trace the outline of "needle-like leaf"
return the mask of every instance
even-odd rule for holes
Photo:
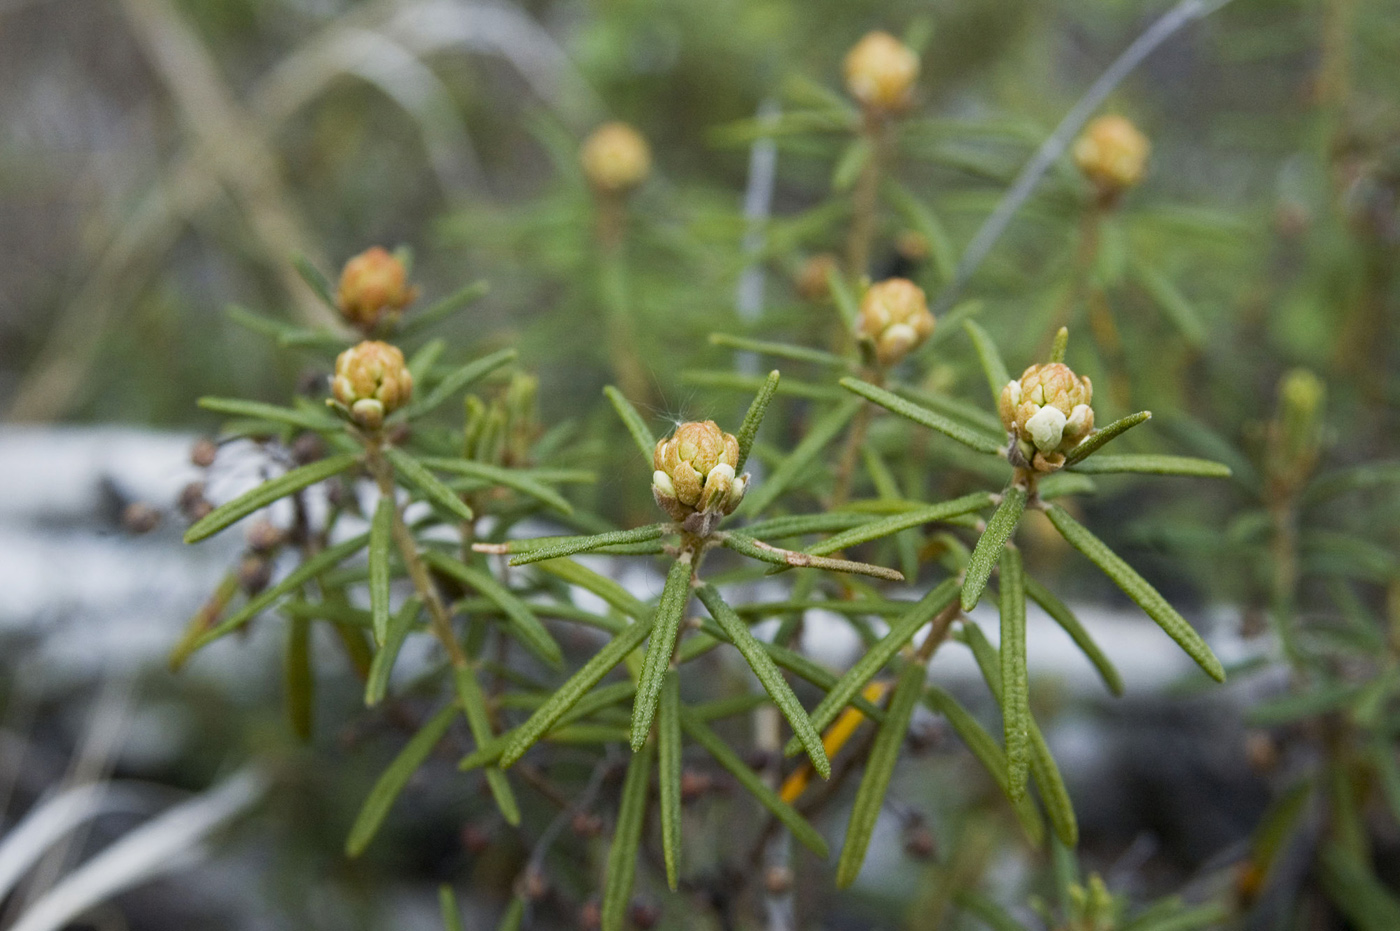
[[[558,644],[526,603],[511,592],[484,569],[463,563],[437,550],[429,550],[424,553],[425,559],[435,568],[464,582],[490,601],[504,614],[517,637],[532,653],[552,666],[559,667],[563,662],[563,654]]]
[[[441,380],[429,394],[421,400],[411,404],[404,414],[404,418],[411,420],[422,416],[432,411],[470,385],[516,359],[518,354],[515,349],[504,349],[465,364]]]
[[[385,696],[393,666],[403,643],[417,618],[422,605],[421,601],[416,595],[407,599],[398,612],[390,619],[383,644],[375,653],[366,682],[365,705],[372,707],[378,704]]]
[[[398,477],[405,480],[429,501],[460,520],[471,521],[474,517],[473,512],[457,494],[408,453],[396,447],[389,447],[384,451]]]
[[[353,825],[346,843],[347,856],[355,857],[362,853],[377,832],[392,805],[412,775],[430,755],[433,749],[446,733],[459,709],[455,701],[441,709],[423,725],[383,773],[364,801]]]
[[[1141,411],[1122,418],[1092,433],[1066,454],[1066,465],[1072,465],[1080,462],[1117,437],[1136,426],[1150,420],[1152,416],[1150,411]]]
[[[1198,458],[1167,455],[1143,454],[1123,454],[1119,455],[1099,455],[1076,462],[1073,467],[1075,471],[1092,474],[1119,473],[1135,473],[1203,477],[1226,478],[1231,476],[1231,469],[1222,463]]]
[[[484,694],[476,677],[476,671],[471,666],[464,665],[453,668],[453,684],[474,741],[479,747],[489,743],[494,737]],[[519,807],[505,774],[500,768],[489,767],[484,771],[488,786],[499,810],[508,824],[518,825],[521,817]]]
[[[969,561],[962,589],[961,604],[964,611],[969,611],[977,604],[989,580],[992,569],[999,561],[1006,544],[1023,515],[1028,496],[1026,489],[1013,483],[1004,490],[1000,504],[977,543]]]
[[[987,436],[955,422],[922,406],[913,403],[893,393],[855,378],[848,377],[841,379],[841,386],[900,416],[937,431],[979,452],[999,455],[1004,445],[1003,441]]]
[[[658,738],[660,814],[663,852],[668,885],[673,891],[677,889],[681,854],[681,786],[682,776],[679,675],[673,668],[667,672],[663,685],[658,716]]]
[[[1066,632],[1094,666],[1108,689],[1116,696],[1123,693],[1124,686],[1120,675],[1114,665],[1067,606],[1043,585],[1027,575],[1025,579],[1027,595],[1034,601]]]
[[[507,551],[517,553],[509,561],[513,567],[588,552],[609,546],[645,542],[658,539],[669,532],[670,524],[658,523],[637,528],[583,536],[573,536],[514,542],[507,547]]]
[[[618,389],[612,386],[606,386],[603,391],[622,420],[633,440],[642,454],[648,467],[652,466],[657,440],[645,421],[635,408]]]
[[[1004,727],[1004,739],[1008,762],[1008,784],[1014,800],[1025,793],[1030,764],[1030,718],[1026,645],[1026,622],[1024,577],[1020,551],[1006,546],[1002,551],[1000,587],[1001,640],[1000,657],[1002,688],[1001,703]]]
[[[1093,562],[1158,624],[1211,677],[1222,683],[1225,679],[1225,671],[1219,660],[1200,636],[1170,604],[1144,579],[1105,544],[1058,505],[1050,505],[1046,510],[1047,516],[1065,539]]]
[[[908,730],[914,708],[922,694],[926,673],[925,667],[919,662],[910,662],[902,670],[889,704],[885,719],[879,726],[851,812],[845,840],[837,868],[836,881],[838,887],[846,888],[855,881],[864,862],[869,844],[885,802],[886,794],[904,738]]]
[[[630,902],[644,823],[647,796],[655,750],[654,743],[649,742],[632,756],[623,785],[617,820],[607,862],[607,869],[601,907],[601,931],[625,931],[627,913]]]
[[[302,429],[322,432],[342,430],[343,423],[327,413],[290,408],[259,402],[228,398],[205,397],[199,399],[198,406],[204,409],[232,416],[273,421]]]
[[[371,624],[376,644],[381,647],[386,643],[390,614],[390,591],[391,571],[390,560],[393,544],[393,523],[396,517],[396,503],[392,495],[382,495],[377,504],[371,523],[368,550],[368,585],[371,609]]]
[[[638,683],[631,724],[631,744],[634,752],[639,751],[648,738],[667,669],[673,657],[681,619],[689,601],[692,563],[689,557],[675,561],[669,570],[651,628],[651,634]]]
[[[830,778],[831,766],[823,747],[820,734],[762,644],[754,638],[748,627],[723,600],[717,589],[710,585],[702,585],[697,590],[697,596],[744,658],[758,679],[794,730],[797,740],[802,744],[818,773],[824,778]]]
[[[825,446],[837,437],[862,406],[858,400],[847,398],[814,422],[807,431],[803,438],[766,480],[748,492],[742,505],[743,513],[749,515],[761,514],[797,481]]]
[[[776,369],[769,373],[763,386],[756,395],[742,422],[736,437],[739,448],[739,454],[735,472],[741,474],[749,456],[754,440],[763,420],[769,405],[778,387],[780,375]]]
[[[425,466],[445,472],[476,478],[495,484],[511,488],[567,515],[574,513],[572,506],[557,492],[520,469],[510,469],[466,459],[440,458],[423,458],[422,462]]]
[[[184,543],[194,543],[213,535],[246,516],[282,498],[341,473],[356,465],[361,460],[358,454],[343,454],[322,459],[289,471],[216,508],[189,528],[184,535]]]

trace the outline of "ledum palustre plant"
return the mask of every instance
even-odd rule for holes
[[[463,366],[440,366],[441,340],[413,344],[432,321],[481,292],[470,287],[419,314],[404,312],[416,295],[407,283],[406,257],[373,250],[347,265],[338,294],[309,267],[302,270],[359,339],[293,329],[237,313],[288,350],[336,358],[321,396],[286,407],[214,398],[203,404],[234,417],[224,436],[258,439],[274,478],[200,517],[187,535],[198,541],[287,498],[280,521],[250,533],[248,559],[194,620],[176,659],[275,608],[287,618],[287,701],[298,731],[309,733],[313,658],[310,625],[329,623],[364,676],[366,704],[382,703],[392,692],[389,673],[406,638],[421,630],[436,641],[441,663],[411,687],[437,699],[368,796],[346,848],[357,855],[368,845],[412,775],[465,717],[472,743],[461,769],[483,775],[501,818],[522,822],[516,787],[524,779],[562,809],[531,851],[505,923],[518,926],[545,884],[543,863],[560,826],[588,813],[621,771],[617,817],[602,860],[577,884],[601,891],[600,924],[615,931],[627,921],[639,864],[649,849],[648,814],[656,801],[661,872],[672,888],[705,888],[706,878],[689,875],[681,812],[687,796],[686,737],[768,813],[759,842],[784,830],[822,858],[828,847],[811,819],[834,804],[811,776],[843,780],[861,774],[835,873],[839,886],[852,884],[862,867],[916,708],[921,704],[945,718],[1007,797],[1028,841],[1045,843],[1044,808],[1059,851],[1073,848],[1079,835],[1071,799],[1031,713],[1025,633],[1027,600],[1038,603],[1081,647],[1114,693],[1122,680],[1067,606],[1026,572],[1015,531],[1026,512],[1038,510],[1216,679],[1224,669],[1182,615],[1057,499],[1091,488],[1093,474],[1146,473],[1208,477],[1228,474],[1224,466],[1196,458],[1103,452],[1106,445],[1150,418],[1146,411],[1097,426],[1092,383],[1066,365],[1068,331],[1059,329],[1046,361],[1012,379],[987,331],[971,320],[979,306],[968,301],[935,320],[922,286],[900,275],[867,278],[884,204],[891,203],[947,272],[938,221],[891,178],[918,58],[890,36],[867,37],[845,62],[854,107],[825,101],[845,116],[833,125],[853,137],[837,178],[851,220],[843,261],[817,263],[812,303],[836,309],[827,315],[821,349],[779,340],[716,336],[718,346],[790,359],[837,376],[831,383],[780,381],[777,373],[690,379],[716,388],[758,390],[735,434],[710,421],[687,421],[658,441],[627,395],[610,388],[607,394],[646,463],[656,504],[667,520],[616,531],[596,517],[575,512],[556,486],[584,479],[555,431],[539,432],[524,374],[490,400],[469,395],[458,422],[433,414],[513,361],[507,349]],[[604,127],[582,147],[604,273],[605,303],[622,283],[627,198],[649,169],[642,141],[617,126]],[[949,638],[971,651],[1002,717],[1000,744],[948,690],[928,682],[927,663]],[[849,671],[833,673],[802,654],[801,612],[823,607],[850,620],[866,649]],[[722,644],[732,644],[762,685],[766,698],[736,692],[694,702],[687,695],[711,691],[690,665]],[[805,758],[783,765],[781,739],[752,764],[717,721],[776,708],[792,731],[786,754]],[[951,395],[944,386],[905,383],[914,366],[955,361],[981,365],[996,413]],[[665,580],[656,599],[643,598],[575,557],[587,554],[661,558]],[[618,380],[639,390],[632,319],[625,299],[606,305],[610,356]],[[787,597],[767,601],[732,583],[764,578],[720,563],[726,551],[767,564],[766,573],[801,570]],[[944,501],[926,499],[946,452],[954,468],[994,479],[997,484]],[[576,667],[544,620],[558,620],[607,635]],[[797,399],[819,412],[806,422],[788,411],[789,450],[758,432],[770,410]],[[1077,886],[1081,899],[1068,920],[1090,926],[1117,910],[1096,885]],[[968,615],[993,585],[1000,616],[999,648]],[[840,554],[893,538],[902,573]],[[579,536],[525,539],[524,517],[548,513]],[[725,868],[740,873],[768,858],[760,842],[727,852]],[[779,899],[792,888],[781,868],[763,871],[764,894]],[[588,763],[558,778],[527,757]],[[287,549],[295,566],[273,584],[270,566]],[[781,620],[771,642],[749,631],[761,619]],[[1201,917],[1162,911],[1175,927],[1204,927]],[[912,597],[861,580],[915,584]],[[947,577],[925,586],[921,570],[937,562]],[[922,528],[934,528],[937,550],[919,544]],[[1105,201],[1091,158],[1079,161]],[[927,429],[959,443],[924,445]],[[896,476],[883,453],[899,446]],[[821,695],[808,711],[797,690]],[[695,620],[692,596],[710,616]]]

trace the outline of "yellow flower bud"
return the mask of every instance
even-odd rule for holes
[[[397,317],[417,297],[417,289],[407,283],[407,272],[402,262],[382,247],[375,246],[350,259],[344,267],[339,284],[337,303],[342,314],[349,322],[367,333],[373,330],[387,316]]]
[[[1144,173],[1150,149],[1150,142],[1128,119],[1115,115],[1104,115],[1090,122],[1073,146],[1073,158],[1080,169],[1096,186],[1102,199],[1111,199],[1140,181]]]
[[[902,111],[909,105],[920,65],[917,54],[887,32],[873,31],[862,38],[848,53],[844,61],[844,70],[848,92],[865,107],[875,112],[896,113]]]
[[[1092,386],[1089,378],[1078,376],[1062,362],[1029,366],[1019,379],[1009,382],[1001,393],[998,406],[1002,423],[1015,438],[1022,457],[1036,471],[1051,472],[1063,467],[1065,454],[1093,431]]]
[[[725,433],[712,421],[683,423],[671,437],[658,441],[654,451],[653,493],[659,505],[675,520],[682,520],[695,513],[731,514],[742,499],[748,477],[735,475],[739,459],[738,440],[731,434]]]
[[[903,278],[891,278],[871,286],[864,294],[855,326],[858,335],[871,340],[874,344],[877,359],[881,365],[891,365],[896,363],[925,340],[934,331],[935,319],[928,308],[925,293],[920,287]]]
[[[379,341],[365,341],[339,354],[332,383],[334,400],[347,409],[355,420],[367,429],[377,430],[387,415],[407,404],[412,395],[413,381],[401,351],[395,346]]]
[[[640,185],[649,174],[651,161],[650,149],[645,139],[630,125],[617,121],[602,124],[584,141],[580,154],[580,161],[586,178],[597,192],[613,195],[624,194]]]

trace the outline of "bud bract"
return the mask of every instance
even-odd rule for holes
[[[333,400],[346,409],[357,423],[370,430],[378,429],[387,415],[407,404],[412,395],[413,381],[401,351],[395,346],[379,341],[364,341],[338,355],[332,383]]]
[[[375,246],[350,259],[344,267],[339,283],[337,303],[342,315],[353,325],[367,333],[373,330],[386,318],[396,319],[417,296],[417,289],[407,283],[407,271],[402,261],[382,247]]]
[[[584,141],[580,154],[580,160],[586,180],[599,192],[612,195],[623,194],[639,186],[646,178],[650,170],[651,156],[648,143],[634,128],[623,122],[616,121],[603,124]]]
[[[929,310],[924,290],[904,278],[891,278],[871,286],[863,297],[855,326],[858,335],[870,339],[874,344],[876,357],[880,364],[888,366],[896,363],[925,340],[934,331],[935,319]]]
[[[1150,142],[1128,119],[1116,115],[1106,115],[1093,120],[1085,129],[1073,146],[1073,157],[1078,167],[1096,186],[1101,198],[1110,199],[1139,182],[1144,173],[1150,149]]]
[[[1064,363],[1049,363],[1029,366],[1018,380],[1011,381],[1004,387],[999,399],[999,413],[1003,424],[1016,441],[1017,447],[1026,464],[1040,472],[1051,472],[1063,467],[1065,454],[1093,431],[1092,386],[1088,377],[1078,376]]]
[[[657,443],[654,453],[653,493],[659,505],[674,519],[680,521],[695,513],[730,514],[740,504],[749,477],[735,475],[739,459],[738,440],[731,434],[725,433],[712,421],[683,423],[673,435]]]
[[[913,87],[919,72],[919,58],[913,51],[888,33],[875,30],[863,37],[848,53],[844,61],[844,71],[848,93],[868,109],[876,112],[895,113],[906,108],[911,100]]]

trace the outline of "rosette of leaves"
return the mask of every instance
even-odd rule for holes
[[[342,403],[300,398],[289,407],[231,398],[202,398],[201,407],[230,417],[222,437],[258,437],[269,455],[264,482],[202,515],[187,531],[185,541],[197,543],[275,505],[294,515],[264,557],[287,569],[241,602],[227,583],[194,618],[171,659],[177,666],[203,647],[274,611],[287,619],[286,696],[295,730],[309,737],[315,666],[310,648],[312,625],[326,623],[336,632],[364,683],[365,704],[375,706],[389,694],[391,673],[406,638],[424,633],[434,637],[447,661],[434,677],[450,696],[425,722],[370,794],[346,844],[352,855],[367,845],[405,781],[458,717],[463,717],[478,744],[494,739],[494,715],[479,680],[487,638],[518,646],[544,666],[558,666],[564,657],[557,642],[529,606],[492,575],[470,548],[484,522],[501,531],[541,511],[565,521],[582,520],[557,487],[594,479],[589,471],[551,466],[554,457],[576,462],[564,432],[540,436],[531,378],[517,373],[491,401],[468,398],[463,427],[438,416],[470,388],[504,372],[517,355],[508,348],[456,366],[442,363],[445,341],[424,336],[428,327],[469,304],[484,288],[472,285],[405,319],[385,319],[374,334],[411,348],[406,361],[389,343],[362,343],[341,357],[369,346],[405,386],[369,421]],[[280,347],[304,350],[327,361],[347,343],[335,333],[295,329],[235,310],[235,319],[273,337]],[[503,772],[493,767],[485,772],[491,794],[507,822],[519,822],[519,807]],[[338,306],[325,279],[303,265],[306,280],[333,308]],[[294,460],[283,450],[315,450]],[[429,540],[455,539],[455,551]]]
[[[715,583],[700,576],[701,564],[709,552],[720,547],[769,565],[819,569],[896,581],[903,577],[896,571],[845,559],[788,550],[764,539],[792,535],[792,520],[759,521],[737,531],[721,524],[738,497],[716,496],[720,510],[699,509],[678,520],[677,499],[659,494],[674,519],[633,529],[601,534],[476,544],[479,551],[510,555],[511,566],[535,565],[547,575],[592,591],[616,610],[615,616],[584,621],[608,631],[612,638],[557,689],[540,693],[530,715],[520,724],[479,748],[462,762],[464,767],[513,765],[541,740],[613,742],[625,738],[631,749],[602,902],[603,927],[618,928],[630,896],[654,767],[658,775],[661,835],[668,883],[675,889],[680,875],[681,748],[685,737],[702,748],[802,843],[824,857],[827,843],[796,810],[771,787],[708,725],[714,713],[705,706],[682,704],[680,688],[686,665],[724,643],[736,647],[790,727],[815,772],[828,776],[831,768],[818,728],[781,674],[784,669],[829,686],[830,676],[784,647],[758,640],[748,629],[753,617],[730,604]],[[649,605],[571,559],[585,553],[664,555],[668,561],[665,583],[657,603]],[[743,468],[780,378],[775,370],[768,376],[734,437],[735,461],[721,466],[730,479]],[[637,447],[651,465],[659,446],[647,423],[619,391],[607,390]],[[629,706],[625,725],[580,731],[577,722],[615,718],[614,708]],[[685,621],[692,596],[702,604],[710,618],[697,622]],[[630,680],[604,686],[599,683],[616,667],[626,664]],[[720,702],[727,714],[753,709],[752,702]],[[936,611],[931,601],[917,606],[926,623]],[[804,522],[820,528],[831,525],[819,515]]]

